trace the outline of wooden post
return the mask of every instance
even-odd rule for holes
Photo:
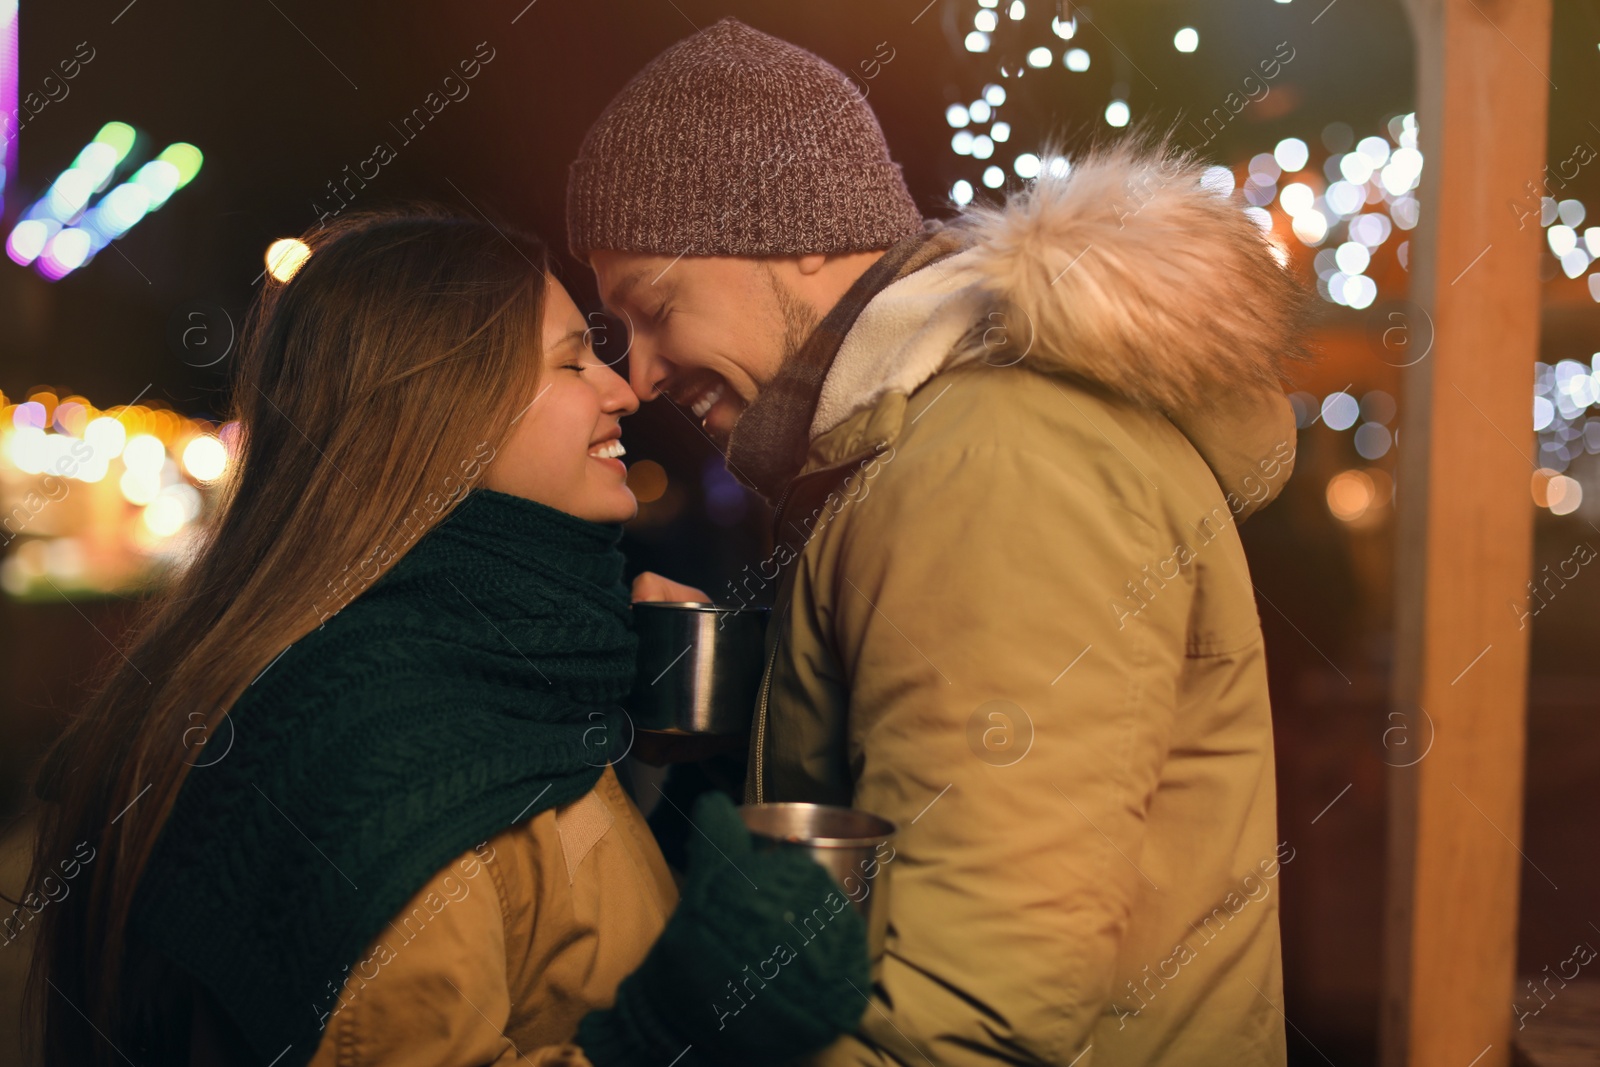
[[[1390,774],[1384,992],[1380,1036],[1383,1067],[1505,1067],[1510,1064],[1519,882],[1526,868],[1521,854],[1528,631],[1517,618],[1530,578],[1533,450],[1531,413],[1540,303],[1538,198],[1545,178],[1550,18],[1550,0],[1406,0],[1417,46],[1419,146],[1424,154],[1420,225],[1411,242],[1413,317],[1409,330],[1398,483],[1397,640],[1393,703],[1384,749]]]

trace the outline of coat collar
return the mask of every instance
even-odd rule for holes
[[[799,472],[810,473],[894,443],[905,398],[942,370],[978,360],[1001,366],[1025,361],[1033,370],[1091,381],[1135,404],[1160,411],[1182,431],[1209,465],[1223,490],[1246,501],[1241,518],[1269,502],[1285,480],[1260,488],[1256,467],[1262,459],[1294,448],[1295,422],[1281,383],[1292,362],[1309,357],[1302,345],[1308,295],[1279,263],[1238,197],[1222,197],[1200,180],[1206,163],[1168,144],[1128,139],[1089,153],[1066,168],[1053,167],[1000,206],[971,206],[944,228],[959,250],[925,270],[901,272],[852,314],[852,325],[836,346],[812,408],[811,443]]]
[[[960,248],[967,238],[932,222],[923,231],[900,240],[862,274],[815,329],[800,350],[784,362],[779,371],[742,414],[731,435],[727,451],[728,468],[737,479],[770,502],[776,501],[805,464],[818,399],[837,355],[863,310],[888,286]]]

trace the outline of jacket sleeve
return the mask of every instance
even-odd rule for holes
[[[347,977],[309,1067],[472,1067],[531,1064],[537,1067],[589,1067],[588,1061],[574,1044],[517,1049],[505,1035],[511,1011],[502,902],[487,861],[470,849],[434,875],[395,916]],[[492,840],[504,846],[504,834]]]
[[[1069,1065],[1080,1056],[1109,1000],[1120,940],[1138,898],[1161,891],[1141,862],[1144,817],[1166,757],[1192,593],[1185,575],[1130,601],[1126,583],[1146,581],[1146,567],[1172,554],[1172,537],[1140,516],[1162,514],[1152,486],[1104,440],[1068,456],[1045,456],[1007,444],[1002,433],[978,444],[954,443],[903,455],[841,530],[838,573],[826,577],[832,605],[831,635],[849,694],[849,746],[855,806],[893,819],[900,827],[890,868],[888,949],[860,1029],[811,1061],[825,1067],[859,1064],[958,1067],[995,1063]]]

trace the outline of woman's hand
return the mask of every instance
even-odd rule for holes
[[[866,1009],[870,976],[865,925],[830,874],[801,850],[758,850],[729,798],[713,790],[700,796],[693,813],[697,833],[688,839],[689,867],[678,906],[640,967],[621,982],[614,1007],[590,1012],[580,1023],[576,1039],[595,1067],[643,1067],[681,1060],[678,1067],[772,1067],[819,1050],[856,1026]]]
[[[672,581],[652,572],[645,571],[635,577],[632,584],[632,602],[651,601],[713,603],[712,599],[700,589]]]

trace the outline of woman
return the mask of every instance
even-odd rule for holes
[[[143,621],[91,704],[46,758],[36,790],[46,802],[30,888],[40,930],[28,996],[47,1064],[487,1064],[774,1063],[822,1046],[860,1019],[866,978],[862,924],[847,906],[804,938],[785,916],[831,913],[835,887],[822,868],[795,854],[756,854],[727,798],[703,799],[682,899],[640,816],[609,768],[628,732],[615,706],[631,686],[635,644],[617,540],[637,506],[625,483],[619,423],[638,400],[589,349],[585,324],[535,239],[431,209],[354,217],[307,236],[313,252],[289,283],[269,286],[253,313],[234,388],[242,443],[211,538]]]

